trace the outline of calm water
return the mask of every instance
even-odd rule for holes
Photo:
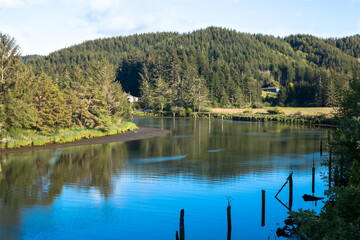
[[[141,126],[155,127],[171,130],[170,134],[155,138],[123,143],[117,143],[6,155],[0,155],[2,167],[0,187],[0,239],[151,239],[162,240],[175,239],[175,231],[179,229],[179,217],[181,209],[185,209],[185,239],[226,239],[227,233],[226,196],[231,196],[232,216],[232,239],[275,239],[277,227],[283,227],[288,211],[274,196],[286,180],[289,174],[293,171],[294,191],[293,209],[314,209],[319,212],[323,203],[304,202],[301,196],[306,193],[311,195],[312,163],[315,158],[316,176],[315,195],[322,196],[326,186],[321,179],[321,173],[327,170],[320,166],[319,145],[320,139],[326,140],[325,130],[271,123],[255,123],[213,120],[135,119],[134,122]],[[265,226],[261,226],[261,190],[266,190],[266,205]],[[288,185],[279,193],[279,199],[288,206]]]

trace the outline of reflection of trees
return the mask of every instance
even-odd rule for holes
[[[321,132],[302,127],[269,123],[245,123],[216,120],[201,120],[197,121],[187,120],[155,119],[154,124],[164,128],[171,129],[171,133],[160,137],[125,143],[118,143],[32,152],[18,154],[0,155],[0,160],[2,167],[0,186],[0,239],[14,239],[22,237],[9,235],[22,232],[14,228],[21,228],[22,208],[36,206],[49,206],[62,193],[64,186],[78,189],[84,192],[95,188],[105,199],[114,191],[113,176],[125,171],[147,177],[171,176],[181,174],[188,177],[208,181],[225,181],[230,178],[272,170],[275,165],[280,165],[284,169],[312,169],[312,160],[307,159],[287,160],[269,161],[270,157],[282,157],[285,153],[298,154],[306,154],[318,152],[318,145],[314,143],[314,138],[320,138]],[[181,155],[188,155],[184,159],[164,161],[147,161],[148,158],[157,158]],[[208,152],[215,149],[225,151],[213,152]]]
[[[201,120],[197,121],[177,119],[173,126],[173,119],[166,119],[162,122],[164,128],[171,128],[170,136],[166,136],[154,139],[149,139],[138,142],[128,143],[130,152],[140,150],[142,158],[151,158],[182,155],[187,155],[187,159],[145,163],[139,164],[135,161],[132,167],[142,174],[146,173],[160,175],[176,174],[181,173],[208,180],[221,180],[225,178],[233,178],[239,175],[269,171],[275,166],[280,166],[284,169],[311,169],[312,160],[306,159],[291,159],[297,155],[308,155],[319,151],[319,146],[313,141],[320,138],[322,134],[320,129],[311,129],[305,126],[288,125],[273,123],[246,123],[216,120]],[[208,152],[215,149],[224,151],[214,152]],[[287,155],[289,159],[283,157]],[[277,159],[271,161],[268,159]]]
[[[21,219],[20,213],[22,208],[37,205],[44,206],[51,205],[56,197],[62,192],[64,186],[68,186],[87,190],[91,188],[96,188],[106,199],[112,192],[113,188],[111,175],[120,171],[124,164],[124,159],[127,159],[127,152],[124,143],[117,143],[74,148],[70,148],[59,150],[28,153],[20,155],[14,154],[6,156],[2,155],[2,169],[0,187],[0,226],[7,228],[7,231],[0,229],[0,239],[13,239],[18,237],[9,235],[12,232],[20,232],[9,230],[9,226],[13,227],[17,226]]]

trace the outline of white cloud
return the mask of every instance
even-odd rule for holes
[[[0,8],[15,8],[29,6],[43,4],[47,2],[47,0],[0,0]]]
[[[14,8],[24,6],[24,2],[21,0],[0,0],[0,8]]]

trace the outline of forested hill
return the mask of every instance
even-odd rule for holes
[[[211,27],[206,29],[183,34],[169,32],[161,33],[153,33],[88,41],[75,46],[57,51],[46,57],[39,57],[27,60],[27,64],[38,70],[43,70],[60,80],[79,67],[84,68],[91,62],[107,59],[115,67],[117,79],[122,85],[125,91],[142,98],[143,107],[158,109],[164,109],[176,106],[195,109],[205,105],[228,107],[243,107],[262,103],[261,94],[261,87],[279,86],[281,90],[276,103],[280,105],[305,106],[335,106],[343,91],[348,88],[348,80],[351,76],[351,71],[353,67],[359,64],[358,60],[360,52],[360,35],[338,39],[323,39],[308,35],[294,35],[284,38],[277,38],[272,36],[257,34],[247,34],[221,28]]]

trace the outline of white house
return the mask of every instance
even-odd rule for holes
[[[128,93],[127,99],[130,103],[137,102],[138,102],[138,97],[135,97],[129,94]]]

